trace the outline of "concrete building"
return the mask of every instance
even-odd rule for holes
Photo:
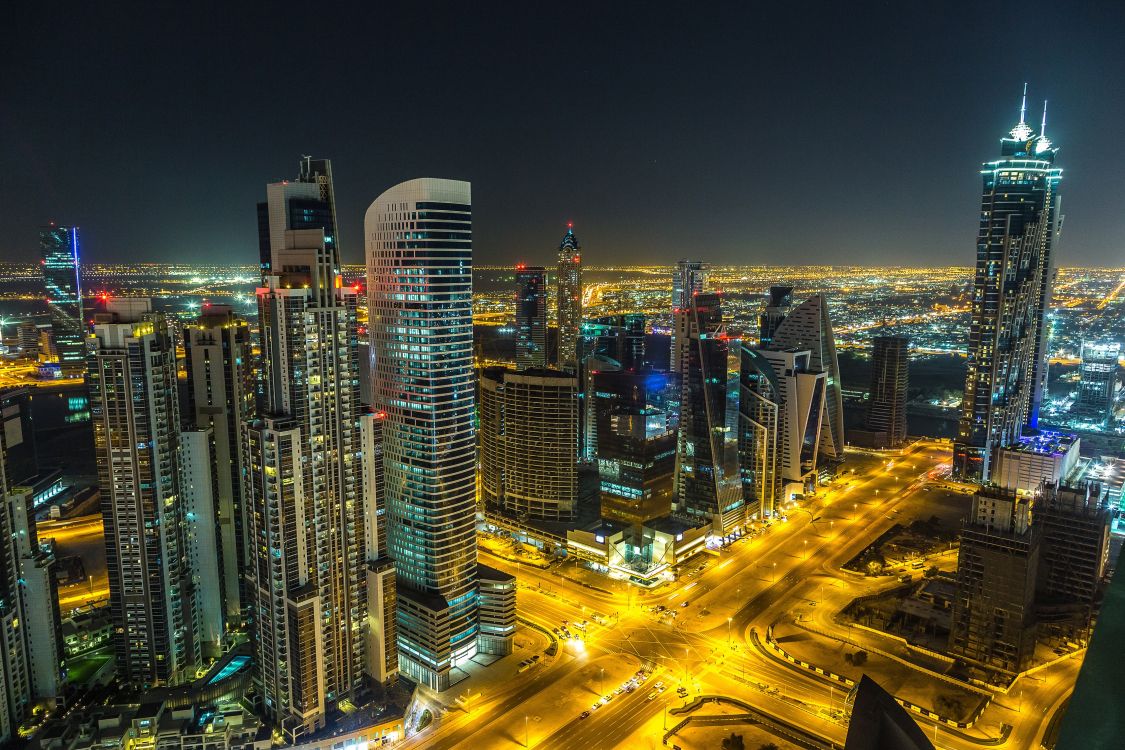
[[[263,714],[292,742],[323,727],[331,704],[351,695],[363,682],[366,570],[357,332],[357,292],[343,285],[336,239],[325,217],[334,216],[330,164],[305,159],[299,181],[311,194],[294,198],[287,184],[267,186],[269,262],[257,291],[261,337],[262,413],[246,430],[248,572],[247,588],[254,625],[254,679]],[[319,225],[310,227],[305,219],[319,215]]]
[[[956,578],[957,592],[953,607],[949,647],[951,653],[984,665],[1013,673],[1020,672],[1027,668],[1034,653],[1036,638],[1035,597],[1042,539],[1041,529],[1032,523],[1032,500],[1009,490],[985,486],[974,496],[971,515],[962,525]]]
[[[968,339],[968,365],[958,435],[954,444],[953,475],[973,481],[991,480],[996,450],[1016,442],[1026,427],[1036,428],[1047,372],[1045,315],[1050,303],[1054,245],[1061,226],[1058,210],[1058,193],[1063,171],[1053,165],[1057,150],[1045,135],[1045,117],[1038,137],[1026,121],[1026,85],[1018,123],[1001,142],[1001,159],[983,164],[975,276],[972,293],[972,321]]]
[[[40,332],[38,326],[34,323],[30,321],[24,321],[19,324],[18,329],[18,341],[21,357],[28,360],[35,361],[38,359],[39,353]]]
[[[558,342],[558,354],[557,361],[560,369],[575,372],[578,367],[578,348],[582,322],[582,277],[581,246],[573,231],[573,225],[568,223],[567,231],[558,249],[558,261],[556,275],[556,291]]]
[[[898,336],[878,336],[873,339],[871,382],[864,425],[866,430],[871,433],[885,435],[885,439],[877,442],[877,447],[888,448],[898,447],[905,443],[907,435],[907,400],[909,380],[909,339]]]
[[[249,599],[245,596],[243,573],[247,568],[246,507],[242,468],[246,426],[258,415],[249,325],[227,305],[205,305],[196,321],[185,326],[183,339],[187,382],[184,420],[193,430],[210,431],[212,443],[215,517],[217,521],[216,549],[220,568],[211,585],[218,586],[224,621],[232,627],[240,628]]]
[[[1023,436],[1012,443],[996,450],[992,473],[992,482],[1002,487],[1029,494],[1036,492],[1044,481],[1051,483],[1065,482],[1078,465],[1079,459],[1080,440],[1076,435],[1044,430],[1035,435]]]
[[[672,511],[677,438],[675,431],[669,428],[665,400],[669,374],[640,368],[639,370],[599,372],[593,375],[592,386],[597,449],[596,458],[599,476],[600,514],[602,518],[640,525],[668,515]]]
[[[163,314],[153,313],[149,299],[108,299],[104,311],[95,315],[89,346],[87,381],[101,496],[111,608],[116,630],[115,645],[118,680],[137,689],[177,683],[189,678],[197,662],[191,580],[185,537],[185,512],[179,479],[178,457],[180,428],[174,344]]]
[[[547,271],[543,267],[520,264],[516,266],[515,324],[516,332],[516,361],[518,369],[539,368],[546,368],[548,364],[547,326]]]
[[[84,373],[86,361],[85,332],[87,328],[83,310],[81,279],[81,267],[77,227],[58,226],[53,223],[40,229],[41,266],[51,324],[52,340],[62,374],[75,377]]]
[[[226,638],[226,628],[222,555],[220,543],[221,526],[217,511],[216,498],[218,491],[214,467],[217,458],[214,448],[214,433],[212,428],[198,430],[181,431],[178,457],[181,499],[184,511],[184,537],[193,599],[192,622],[201,661],[217,658],[222,652]]]
[[[676,512],[693,522],[711,520],[716,536],[727,536],[746,522],[746,508],[742,493],[738,446],[739,400],[739,341],[726,335],[720,294],[702,293],[693,296],[689,310],[684,353],[675,481]]]
[[[648,521],[641,525],[614,521],[603,521],[592,527],[567,531],[567,551],[577,559],[592,563],[614,577],[627,579],[633,584],[650,587],[674,578],[673,567],[706,550],[708,540],[714,537],[713,525],[708,521],[697,526],[671,516]]]
[[[475,515],[476,474],[475,401],[472,317],[472,253],[471,188],[467,182],[423,177],[389,188],[370,205],[365,216],[369,330],[374,362],[375,408],[386,413],[383,434],[389,553],[397,565],[399,667],[402,673],[433,690],[443,691],[451,684],[453,670],[476,654],[479,631]],[[429,222],[441,222],[445,228],[439,235],[428,235]]]
[[[365,672],[379,683],[386,683],[395,679],[398,673],[398,649],[396,639],[396,592],[395,565],[389,554],[387,539],[386,497],[383,443],[383,425],[387,414],[368,409],[360,418],[363,453],[362,461],[364,480],[363,504],[366,570],[365,608],[366,616],[363,627],[365,639]]]
[[[1083,342],[1081,352],[1080,377],[1078,392],[1074,407],[1075,416],[1101,426],[1109,424],[1113,420],[1117,388],[1118,370],[1118,362],[1120,355],[1120,343],[1098,344]]]
[[[1040,620],[1045,623],[1065,624],[1081,635],[1089,627],[1095,604],[1104,582],[1109,560],[1111,511],[1103,487],[1097,483],[1084,483],[1080,486],[1067,486],[1045,480],[1040,487],[1034,505],[1034,522],[1043,529],[1037,601]]]
[[[480,420],[481,494],[485,504],[516,518],[553,521],[571,520],[576,516],[578,495],[577,449],[578,431],[578,381],[575,373],[545,369],[516,371],[501,367],[487,367],[480,372]]]

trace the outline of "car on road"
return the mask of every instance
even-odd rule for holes
[[[584,719],[589,717],[592,713],[588,710],[584,711],[580,714],[580,719]]]
[[[680,604],[681,608],[685,608],[689,606],[690,602],[686,600]]]
[[[657,697],[659,693],[657,690],[652,690],[646,697],[646,701],[652,701]]]
[[[613,695],[611,694],[606,694],[602,699],[603,704],[604,703],[608,703],[612,701],[613,699]]]

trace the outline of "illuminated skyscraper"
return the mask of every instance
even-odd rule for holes
[[[792,350],[808,350],[811,355],[808,366],[809,371],[822,371],[826,374],[823,424],[820,431],[819,455],[825,459],[843,460],[845,444],[843,406],[840,373],[830,315],[827,300],[823,295],[813,295],[789,312],[773,332],[770,348],[777,351]]]
[[[184,531],[185,519],[178,461],[180,427],[174,345],[164,315],[152,312],[150,300],[134,298],[107,301],[105,312],[96,313],[89,348],[87,381],[99,477],[118,680],[138,688],[174,684],[193,677],[197,658],[193,627],[194,615]]]
[[[1117,388],[1118,362],[1120,354],[1120,345],[1116,343],[1108,344],[1096,344],[1084,342],[1081,351],[1080,377],[1078,393],[1074,406],[1075,415],[1082,419],[1104,426],[1112,420]]]
[[[790,286],[775,285],[770,287],[766,306],[759,320],[759,343],[761,348],[766,349],[770,348],[775,331],[792,309],[792,295],[794,288]]]
[[[303,156],[299,162],[298,177],[294,180],[284,180],[267,185],[267,201],[257,204],[260,262],[263,277],[269,274],[274,252],[285,247],[285,230],[324,229],[326,247],[336,250],[338,241],[335,202],[330,161]]]
[[[1018,123],[1001,142],[1001,159],[984,164],[975,274],[972,296],[972,319],[968,345],[968,365],[958,435],[954,445],[953,472],[961,478],[979,481],[989,480],[996,449],[1014,443],[1026,426],[1035,428],[1046,377],[1046,310],[1049,305],[1053,266],[1053,247],[1059,231],[1058,190],[1063,171],[1053,166],[1056,150],[1045,135],[1046,105],[1041,132],[1037,136],[1026,122],[1026,85]]]
[[[516,361],[518,369],[535,368],[545,368],[548,363],[547,332],[547,273],[544,267],[529,267],[522,264],[516,266],[516,281],[517,285],[515,322],[516,330]]]
[[[85,332],[86,328],[83,316],[78,231],[76,227],[66,227],[52,224],[40,229],[41,263],[54,342],[60,367],[65,374],[78,375],[83,373],[86,365]]]
[[[220,579],[210,584],[220,586],[224,616],[227,622],[236,625],[242,620],[243,576],[247,563],[245,532],[242,453],[247,423],[256,417],[257,410],[249,325],[225,305],[205,305],[195,323],[185,325],[184,338],[187,378],[185,421],[200,431],[210,430],[214,458],[215,516],[218,524],[217,549],[220,566]]]
[[[582,284],[581,247],[573,231],[572,224],[568,224],[568,229],[559,247],[556,280],[557,298],[558,354],[558,365],[562,370],[576,371],[578,367],[578,350],[582,319]]]
[[[399,668],[404,675],[437,691],[449,687],[453,670],[477,654],[479,626],[475,520],[476,441],[472,312],[472,216],[470,184],[460,181],[422,177],[389,188],[369,206],[365,219],[369,329],[374,362],[375,407],[386,413],[383,435],[389,554],[397,562]]]
[[[675,486],[677,511],[696,520],[711,521],[715,534],[724,535],[741,526],[745,519],[745,505],[742,494],[738,445],[739,399],[739,342],[726,336],[720,295],[712,293],[693,295],[688,313],[687,336],[683,362],[681,416],[677,443]]]
[[[909,343],[906,338],[894,336],[877,336],[873,340],[871,384],[865,419],[865,429],[876,435],[886,435],[879,447],[896,447],[905,442],[907,434],[906,406],[907,402],[909,355]]]
[[[645,315],[633,313],[601,317],[584,323],[580,343],[581,401],[579,413],[580,423],[579,454],[584,461],[593,462],[597,456],[597,420],[595,414],[596,394],[594,388],[595,374],[621,370],[628,372],[640,369],[645,364]]]
[[[357,330],[357,291],[342,284],[337,245],[323,226],[298,229],[288,228],[271,238],[271,259],[258,294],[263,398],[262,415],[246,429],[248,489],[247,537],[251,547],[247,582],[255,638],[255,681],[265,712],[290,742],[325,725],[327,709],[363,683],[366,574]],[[278,208],[282,225],[293,206],[272,200],[280,193],[276,185],[267,186],[271,228]],[[331,195],[331,183],[306,183]]]
[[[673,275],[672,311],[673,317],[670,356],[670,370],[674,373],[682,373],[682,362],[685,355],[684,351],[687,341],[687,330],[690,318],[691,301],[694,296],[703,292],[706,278],[706,265],[701,261],[682,259],[677,262]]]

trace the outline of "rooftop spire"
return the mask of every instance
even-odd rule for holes
[[[1020,109],[1020,118],[1018,124],[1010,131],[1010,135],[1013,140],[1020,141],[1025,141],[1029,139],[1033,132],[1026,123],[1027,85],[1025,81],[1024,86]]]
[[[1043,110],[1041,127],[1040,136],[1045,138],[1045,131],[1047,111],[1047,100],[1044,100],[1043,105]]]
[[[1045,134],[1047,107],[1047,100],[1044,100],[1043,113],[1042,117],[1041,130],[1039,136],[1036,140],[1035,149],[1035,153],[1039,154],[1051,149],[1052,143]]]
[[[1023,93],[1021,102],[1020,117],[1019,124],[1025,124],[1026,113],[1027,93],[1028,84],[1025,81],[1023,88]]]

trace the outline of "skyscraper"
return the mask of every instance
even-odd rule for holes
[[[617,371],[636,371],[645,364],[645,315],[635,313],[605,316],[583,323],[579,354],[581,376],[579,453],[582,460],[589,462],[596,460],[597,452],[597,426],[594,384],[596,374]]]
[[[326,247],[336,250],[338,243],[335,201],[330,161],[303,156],[299,162],[298,177],[294,180],[283,180],[267,185],[267,201],[257,204],[260,263],[263,278],[270,273],[274,252],[285,248],[285,230],[324,229]]]
[[[1025,426],[1035,427],[1046,378],[1046,310],[1049,305],[1053,266],[1053,247],[1059,231],[1058,188],[1063,171],[1053,166],[1056,150],[1044,133],[1046,114],[1038,137],[1026,122],[1026,85],[1018,123],[1001,142],[1001,159],[984,164],[976,266],[972,297],[972,319],[968,343],[968,365],[958,435],[954,445],[953,474],[968,480],[986,481],[990,478],[995,450],[1016,441]]]
[[[577,454],[578,426],[578,382],[576,374],[546,369],[515,371],[502,367],[488,367],[481,371],[480,396],[481,490],[485,501],[516,517],[555,521],[574,519],[577,511],[578,489]]]
[[[726,335],[720,294],[702,293],[693,296],[689,310],[683,361],[681,413],[676,458],[676,489],[677,511],[698,521],[710,521],[716,534],[724,536],[745,522],[745,505],[742,494],[738,447],[739,397],[739,341]]]
[[[365,219],[369,330],[375,365],[374,384],[376,407],[387,414],[383,434],[389,552],[398,568],[398,643],[401,673],[436,690],[444,690],[451,682],[451,671],[478,652],[478,589],[476,580],[474,386],[472,311],[472,277],[471,188],[468,182],[422,177],[388,189],[369,206]]]
[[[287,186],[268,185],[270,226],[286,227],[271,239],[271,257],[258,294],[263,395],[261,416],[246,429],[247,483],[247,533],[250,555],[247,585],[255,635],[255,681],[265,711],[290,741],[324,726],[327,709],[362,684],[366,572],[364,554],[365,529],[363,512],[356,290],[342,285],[338,247],[324,226],[295,229],[285,225],[294,212],[293,204],[275,201]],[[331,180],[304,182],[331,197]],[[302,162],[323,165],[324,174],[332,174],[328,162]]]
[[[894,336],[878,336],[873,339],[871,383],[865,419],[865,429],[872,433],[886,436],[880,447],[896,447],[905,442],[907,433],[906,405],[907,401],[909,343],[906,338]]]
[[[1077,397],[1074,406],[1074,412],[1077,417],[1104,426],[1112,420],[1116,396],[1120,343],[1098,344],[1083,342],[1081,352],[1080,377]]]
[[[86,327],[83,315],[78,231],[76,227],[68,227],[51,224],[40,229],[41,263],[54,342],[60,367],[64,374],[77,375],[84,372],[86,363],[85,334]]]
[[[558,260],[556,278],[557,301],[558,351],[558,364],[560,369],[576,371],[578,366],[578,350],[582,319],[582,282],[581,247],[571,225],[570,223],[558,250]]]
[[[184,532],[185,514],[180,491],[178,457],[180,428],[174,346],[164,315],[153,312],[149,299],[107,300],[105,312],[96,314],[89,349],[87,381],[99,477],[118,680],[138,688],[178,683],[192,676],[197,657],[193,629],[194,616]]]
[[[775,285],[770,287],[765,308],[759,319],[759,343],[761,348],[766,349],[771,347],[774,333],[792,309],[792,294],[795,287],[789,286]]]
[[[245,537],[245,503],[242,472],[246,425],[256,417],[257,409],[249,325],[225,305],[205,305],[196,321],[186,326],[184,334],[187,380],[185,421],[198,430],[210,430],[214,457],[215,515],[218,523],[217,548],[220,565],[220,579],[212,584],[220,586],[224,616],[227,622],[236,625],[242,620],[244,573],[247,566],[247,543]]]
[[[366,621],[364,625],[366,673],[379,682],[386,683],[398,675],[398,647],[396,639],[396,581],[395,564],[388,555],[385,480],[383,457],[383,427],[386,417],[385,413],[367,409],[360,419],[363,448],[364,494],[363,506],[364,517],[366,573]]]
[[[672,310],[673,322],[670,353],[670,370],[674,373],[682,373],[682,363],[685,355],[684,348],[687,344],[687,330],[689,325],[691,302],[694,296],[703,292],[706,278],[706,265],[701,261],[682,259],[677,262],[673,275]]]
[[[825,458],[843,460],[845,443],[844,436],[844,419],[840,373],[830,315],[827,300],[823,295],[813,295],[789,312],[773,333],[770,348],[776,350],[810,350],[809,370],[821,370],[826,373],[824,404],[825,411],[821,431],[819,454]]]
[[[548,363],[547,332],[547,273],[544,267],[530,267],[519,263],[516,268],[516,281],[517,285],[515,322],[516,330],[516,361],[518,369],[535,368],[545,368]]]

